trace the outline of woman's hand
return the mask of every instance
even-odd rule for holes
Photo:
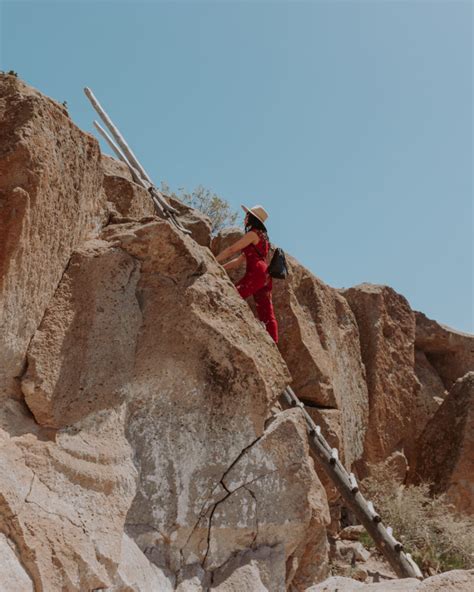
[[[259,241],[259,237],[254,231],[250,231],[247,233],[232,245],[223,250],[216,258],[219,263],[221,263],[233,255],[241,251],[250,244],[257,244]]]

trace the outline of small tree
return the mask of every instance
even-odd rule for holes
[[[164,194],[171,196],[200,211],[211,219],[212,234],[214,235],[220,232],[223,228],[235,225],[238,219],[238,213],[233,211],[229,202],[216,194],[200,185],[194,189],[191,193],[186,191],[182,188],[178,188],[178,193],[172,192],[166,183],[162,183],[161,190]]]

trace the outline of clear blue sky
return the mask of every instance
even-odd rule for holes
[[[25,1],[1,2],[1,69],[15,69],[25,81],[58,100],[68,102],[71,115],[81,128],[91,131],[94,114],[81,90],[86,84],[92,88],[142,160],[157,184],[164,180],[174,188],[204,185],[230,201],[232,205],[261,203],[270,211],[269,227],[271,238],[333,287],[348,287],[364,281],[389,285],[407,297],[412,307],[439,321],[465,331],[473,331],[473,90],[473,4],[469,1],[291,1],[207,2]]]

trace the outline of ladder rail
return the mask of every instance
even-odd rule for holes
[[[177,229],[186,234],[192,234],[189,230],[184,228],[180,223],[178,219],[178,210],[170,205],[163,195],[153,183],[150,177],[127,143],[117,127],[99,102],[90,88],[86,87],[84,92],[92,106],[98,114],[112,135],[113,139],[109,136],[105,130],[94,120],[94,124],[96,128],[121,161],[125,163],[129,168],[136,182],[148,191],[158,214],[172,222]]]
[[[404,552],[402,544],[394,538],[392,534],[383,524],[380,517],[372,508],[359,490],[354,477],[348,473],[338,458],[334,457],[332,450],[322,434],[292,389],[288,386],[283,392],[282,397],[284,404],[288,407],[296,407],[300,409],[306,422],[309,444],[314,455],[328,476],[334,484],[341,496],[374,541],[377,547],[400,578],[406,578],[410,577],[419,579],[423,577],[421,571],[410,555]]]

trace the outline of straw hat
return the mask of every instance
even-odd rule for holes
[[[242,209],[247,213],[250,213],[263,223],[267,220],[268,216],[268,214],[264,208],[260,205],[256,205],[251,208],[250,209],[243,205],[241,205]]]

